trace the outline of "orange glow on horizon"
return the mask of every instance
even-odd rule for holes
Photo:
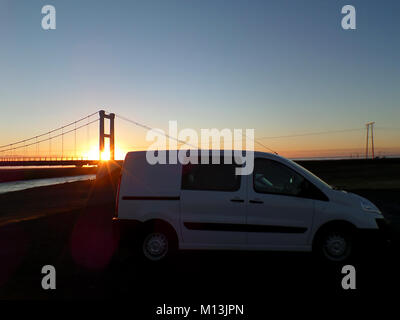
[[[101,160],[105,161],[110,160],[110,154],[109,150],[106,145],[104,152],[102,152],[101,157],[100,159],[99,154],[99,149],[98,145],[92,145],[88,151],[83,151],[81,152],[81,156],[86,159],[93,160]],[[128,151],[126,151],[122,149],[118,146],[116,146],[115,149],[115,154],[114,156],[116,160],[122,160],[126,157],[125,156]]]
[[[279,139],[267,138],[255,138],[265,146],[255,143],[254,147],[256,151],[271,152],[270,149],[285,157],[292,159],[299,158],[321,158],[342,157],[361,158],[365,157],[365,131],[350,134],[346,132],[342,133],[341,132],[330,135],[318,135],[310,137],[307,136],[291,137]],[[117,140],[121,143],[115,145],[115,160],[123,160],[127,152],[131,151],[148,150],[152,142],[146,141],[145,137],[139,135],[135,135],[134,145],[132,142],[131,135],[126,135]],[[391,132],[387,132],[381,133],[375,135],[375,155],[381,157],[400,154],[400,149],[396,144],[398,140],[394,139],[399,136]],[[92,140],[90,144],[88,150],[80,150],[79,154],[82,158],[92,160],[99,160],[99,146],[96,140]],[[110,159],[109,146],[106,139],[104,152],[100,160],[106,161]],[[179,144],[173,149],[184,149],[184,144]],[[259,133],[258,136],[268,136],[268,133]],[[243,149],[246,149],[246,142],[242,141]],[[169,142],[167,148],[169,147]]]

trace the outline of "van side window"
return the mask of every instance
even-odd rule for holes
[[[302,196],[304,193],[306,188],[307,182],[304,177],[303,177],[290,168],[276,161],[265,159],[260,159],[255,159],[253,175],[253,184],[255,192],[298,196]]]
[[[189,190],[201,190],[224,191],[237,191],[240,187],[240,175],[235,175],[235,168],[238,167],[234,164],[188,164],[182,166],[182,189]]]

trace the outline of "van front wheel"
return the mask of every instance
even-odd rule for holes
[[[326,260],[333,262],[343,262],[349,259],[352,253],[353,249],[353,243],[352,238],[347,230],[332,229],[330,230],[325,230],[319,237],[316,248],[319,255],[323,257]]]

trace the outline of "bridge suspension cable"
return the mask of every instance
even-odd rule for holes
[[[199,147],[188,143],[187,142],[174,137],[169,136],[169,135],[162,131],[159,131],[149,126],[130,119],[118,114],[116,114],[116,117],[131,123],[147,130],[152,130],[157,132],[182,144],[190,146],[197,149]],[[254,138],[253,141],[264,148],[272,152],[273,153],[278,154],[278,153],[259,141],[258,142],[259,139]],[[244,134],[243,132],[243,137],[250,139],[251,138]]]
[[[98,113],[98,111],[91,114],[80,119],[58,128],[44,133],[42,134],[31,137],[32,138],[25,139],[8,144],[0,146],[0,149],[6,148],[33,140],[42,137],[46,135],[51,135],[51,133],[53,133],[73,125],[91,117],[92,116]],[[50,138],[54,138],[60,136],[61,135],[56,135],[58,136],[53,136]],[[40,142],[48,140],[49,139],[47,139],[39,141]],[[0,152],[6,151],[8,150],[0,150]],[[72,131],[70,131],[63,133],[65,134]],[[91,123],[88,123],[83,126],[90,124]],[[75,129],[77,129],[83,127],[82,125],[81,127]],[[31,144],[28,145],[32,145],[32,142]]]
[[[99,117],[94,120],[90,121],[79,126],[75,124],[94,115],[98,113],[97,112],[73,122],[69,124],[47,132],[33,137],[9,144],[0,147],[0,152],[5,153],[3,152],[11,151],[22,148],[25,148],[34,145],[38,145],[43,142],[49,141],[49,151],[51,154],[51,140],[56,139],[54,138],[62,137],[67,134],[73,132],[91,124],[98,121]],[[74,128],[64,132],[64,129],[74,124]],[[63,131],[59,134],[53,135],[50,134],[60,130]],[[40,140],[37,139],[41,137],[48,135],[48,137]],[[36,141],[26,144],[26,142],[32,140]],[[76,148],[76,138],[75,140],[75,150]],[[22,145],[18,145],[22,143]],[[63,145],[63,140],[62,143]]]
[[[116,117],[128,122],[129,122],[139,127],[143,128],[147,130],[152,130],[161,134],[182,144],[190,146],[197,149],[198,147],[177,138],[171,136],[162,131],[160,131],[147,125],[139,123],[139,122],[129,119],[121,115],[117,114],[115,114]]]

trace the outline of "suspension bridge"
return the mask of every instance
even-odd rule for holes
[[[153,128],[119,115],[101,110],[91,114],[47,132],[42,133],[32,137],[24,139],[0,146],[0,167],[33,166],[77,166],[77,167],[98,165],[100,161],[109,160],[115,160],[115,117],[146,130],[152,130]],[[268,137],[255,138],[254,142],[263,149],[269,152],[275,152],[264,144],[259,140],[268,139],[286,138],[338,133],[346,133],[352,131],[356,131],[365,130],[362,128],[351,129],[308,133],[304,134],[289,135]],[[374,147],[373,126],[374,122],[370,122],[366,124],[367,128],[366,153],[364,158],[369,159],[369,140],[371,137],[372,157],[374,159]],[[90,137],[90,128],[96,126],[96,139],[99,142],[92,143]],[[180,145],[189,143],[174,138]],[[83,136],[86,130],[86,140]],[[82,144],[86,145],[82,150]]]
[[[0,167],[31,166],[89,166],[96,165],[103,160],[114,160],[115,156],[115,127],[114,123],[115,117],[114,113],[107,113],[103,110],[87,115],[87,116],[47,132],[25,139],[8,144],[0,146]],[[88,155],[85,156],[79,153],[77,149],[78,144],[77,137],[78,133],[86,130],[87,134],[87,139],[86,144],[88,148],[89,141],[89,127],[93,125],[98,125],[99,139],[98,159],[94,159]],[[72,138],[73,150],[66,148],[66,144],[67,137]],[[105,133],[106,121],[109,121],[109,132]],[[105,140],[110,140],[107,145],[109,150],[105,150],[106,145]],[[107,157],[103,158],[106,153]]]

